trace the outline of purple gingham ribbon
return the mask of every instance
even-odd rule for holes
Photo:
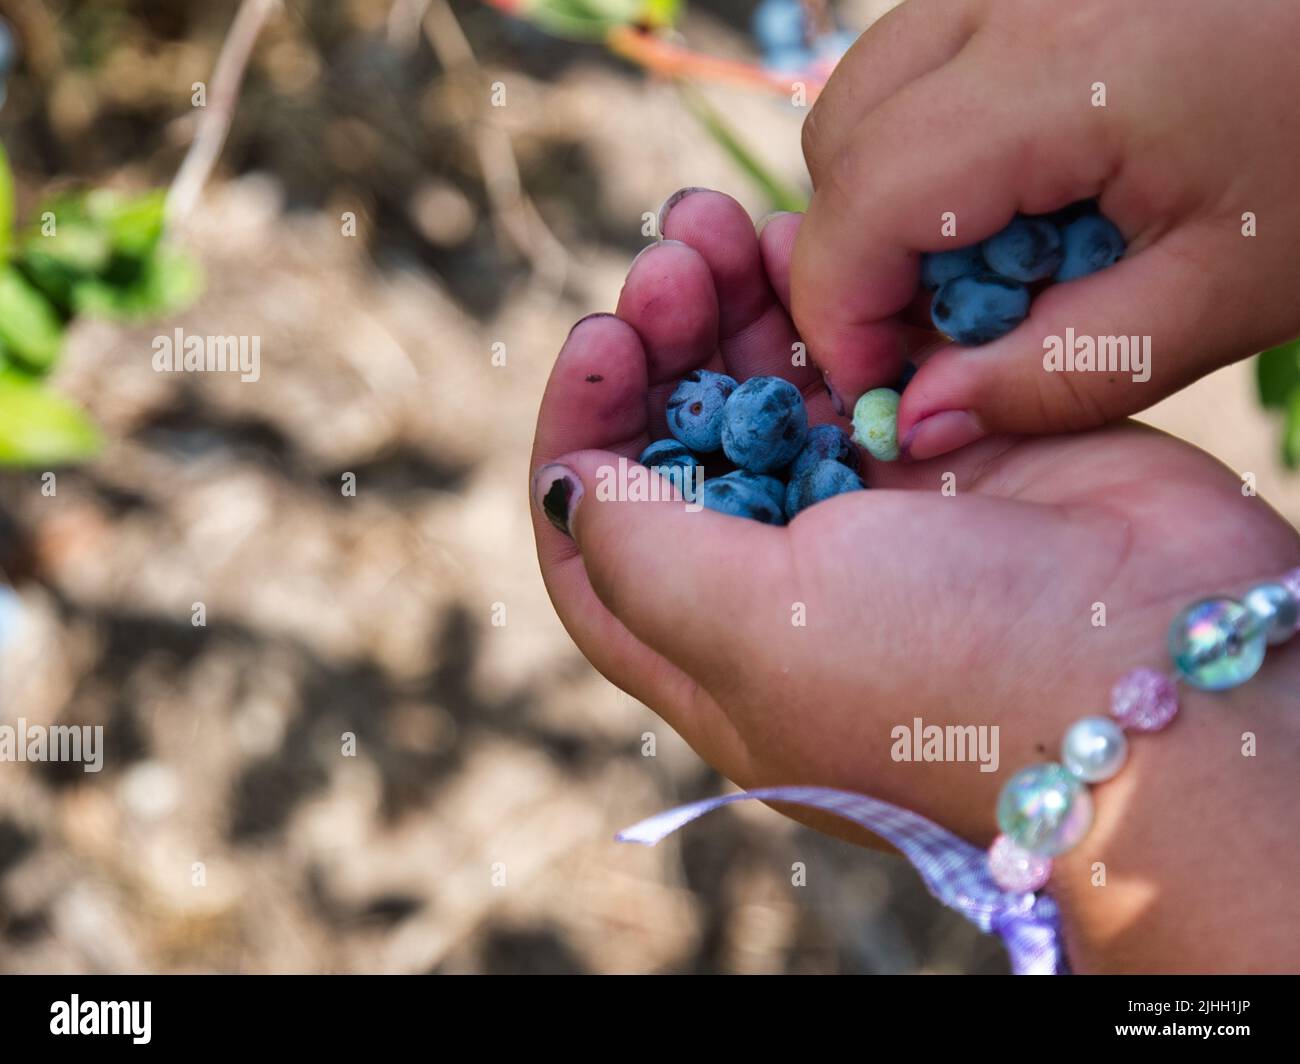
[[[717,797],[666,810],[618,833],[617,841],[653,845],[688,823],[715,809],[744,800],[779,801],[824,810],[856,822],[892,844],[905,855],[919,873],[931,894],[946,906],[957,911],[986,933],[998,933],[1007,946],[1014,974],[1068,974],[1068,965],[1059,944],[1059,911],[1054,901],[1045,894],[1007,892],[996,884],[987,867],[987,852],[974,846],[927,819],[889,803],[847,791],[818,787],[771,787]]]

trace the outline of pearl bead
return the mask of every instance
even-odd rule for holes
[[[1108,717],[1093,716],[1083,718],[1073,724],[1065,734],[1062,744],[1062,762],[1073,775],[1086,783],[1096,783],[1110,779],[1120,771],[1127,757],[1127,740],[1121,728]]]
[[[1258,623],[1251,611],[1239,602],[1228,598],[1211,598],[1197,602],[1183,610],[1172,623],[1169,634],[1169,649],[1177,669],[1186,682],[1200,689],[1214,691],[1225,690],[1244,683],[1254,676],[1262,664],[1266,648],[1265,628]]]
[[[998,801],[997,818],[1000,829],[1011,841],[1034,855],[1051,857],[1064,853],[1080,841],[1091,825],[1093,812],[1091,796],[1086,786],[1058,763],[1043,763],[1026,768],[1011,778],[1004,787]]]
[[[1242,599],[1243,604],[1265,627],[1266,642],[1270,645],[1276,645],[1287,641],[1295,631],[1300,615],[1300,604],[1288,589],[1280,583],[1264,583],[1251,588]]]
[[[1049,857],[1037,856],[1020,847],[1005,835],[999,835],[992,844],[988,856],[988,867],[995,882],[1005,890],[1017,893],[1034,892],[1046,884],[1050,878],[1053,863]]]
[[[1156,732],[1167,726],[1177,714],[1178,708],[1176,684],[1170,677],[1149,668],[1138,668],[1125,675],[1114,686],[1111,693],[1111,713],[1123,728],[1143,732]]]

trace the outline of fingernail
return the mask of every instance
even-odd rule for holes
[[[572,538],[570,527],[571,518],[584,492],[582,482],[570,468],[562,464],[554,463],[542,467],[535,473],[532,486],[534,503],[539,507],[553,526],[562,533]]]
[[[656,248],[669,245],[676,246],[686,246],[682,241],[671,239],[660,239],[642,248],[634,257],[629,267],[629,273],[632,265],[633,267],[638,260],[648,252]]]
[[[986,433],[976,416],[971,411],[945,411],[928,416],[917,423],[904,435],[900,448],[903,458],[914,461],[922,461],[966,446],[982,438]]]
[[[832,408],[837,415],[842,417],[846,415],[846,409],[843,402],[833,389],[830,382],[830,376],[828,372],[823,372],[822,376],[823,384],[832,404]]]
[[[760,237],[764,229],[770,222],[780,217],[794,213],[786,210],[775,210],[766,215],[760,222],[757,227],[757,232]]]
[[[594,312],[581,318],[572,325],[567,336],[571,337],[578,328],[589,321],[601,318],[612,318],[618,316],[610,312]]]
[[[660,207],[657,216],[658,233],[662,236],[665,231],[665,226],[669,213],[681,200],[694,193],[706,190],[699,187],[689,186],[678,190],[668,197]]]

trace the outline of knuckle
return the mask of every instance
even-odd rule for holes
[[[819,99],[810,110],[801,127],[801,147],[806,165],[815,183],[819,179],[825,152],[825,138],[822,127],[823,106]]]

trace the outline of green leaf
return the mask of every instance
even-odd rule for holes
[[[1287,405],[1287,410],[1282,442],[1282,460],[1289,469],[1294,469],[1300,466],[1300,389],[1292,392]]]
[[[0,259],[5,259],[9,256],[13,240],[13,223],[14,209],[12,173],[6,151],[0,145]]]
[[[106,267],[112,255],[112,245],[106,230],[82,219],[72,219],[56,225],[53,235],[29,237],[24,247],[25,254],[42,255],[55,260],[71,269],[87,272],[96,272]]]
[[[61,396],[8,370],[0,370],[0,465],[18,466],[60,464],[88,458],[97,452],[102,444],[99,432],[79,408]]]
[[[62,344],[63,328],[55,309],[41,292],[36,288],[13,266],[0,268],[0,340],[10,355],[38,372],[48,370],[58,354]]]
[[[73,286],[72,305],[77,313],[119,321],[134,322],[175,312],[192,303],[202,288],[202,275],[196,262],[186,254],[166,245],[159,245],[146,259],[133,265],[137,267],[132,278],[124,283],[103,277],[92,277],[77,281]]]
[[[107,190],[97,190],[86,195],[86,206],[90,217],[103,225],[114,251],[127,256],[143,256],[152,251],[163,233],[166,190],[157,189],[136,197],[125,200]]]
[[[555,35],[583,40],[602,39],[612,27],[631,24],[639,17],[641,0],[533,0],[517,15]]]
[[[1260,401],[1266,408],[1281,409],[1286,408],[1294,392],[1300,388],[1300,340],[1296,340],[1261,353],[1256,363],[1258,389]]]
[[[682,0],[642,0],[641,9],[641,21],[651,27],[673,27],[682,13]]]
[[[772,211],[804,211],[807,207],[806,198],[786,184],[759,161],[700,92],[683,82],[678,82],[678,89],[687,107],[713,139],[722,147],[733,160],[762,190],[767,197]]]
[[[25,251],[15,265],[31,283],[49,299],[65,321],[71,317],[74,286],[89,275],[53,257],[40,252]]]

